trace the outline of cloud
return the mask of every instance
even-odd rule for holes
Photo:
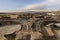
[[[25,11],[31,11],[29,10],[38,11],[44,10],[42,11],[49,10],[47,11],[52,10],[60,10],[60,0],[47,0],[39,3],[27,5],[22,8],[16,8],[16,10],[9,10],[12,12],[16,12]],[[9,11],[8,10],[8,12],[9,12]]]
[[[47,0],[48,6],[48,10],[60,10],[60,0]]]
[[[49,2],[55,2],[57,0],[46,0]]]
[[[49,6],[60,5],[60,0],[47,0],[47,2]]]
[[[27,11],[32,10],[36,11],[43,10],[60,10],[60,0],[47,0],[41,3],[34,4],[25,6],[26,7],[22,8],[22,11]]]
[[[25,6],[22,10],[23,11],[27,11],[34,10],[32,11],[44,10],[47,8],[47,3],[45,2],[41,2],[43,3],[39,3],[30,5]]]

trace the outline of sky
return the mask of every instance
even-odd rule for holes
[[[0,12],[15,12],[26,11],[35,10],[33,11],[46,10],[60,10],[60,0],[0,0]]]

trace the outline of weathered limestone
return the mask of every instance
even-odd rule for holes
[[[42,32],[43,32],[45,36],[54,36],[54,33],[53,32],[50,28],[44,27],[42,28]]]
[[[33,23],[32,28],[34,31],[38,31],[39,32],[40,31],[41,33],[41,28],[43,24],[43,21],[39,20],[37,20]]]
[[[18,20],[19,24],[16,23],[17,25],[14,25],[14,23],[12,23],[13,25],[7,25],[7,26],[0,27],[0,36],[1,36],[0,38],[1,40],[60,40],[60,29],[59,29],[60,27],[59,27],[60,25],[59,24],[58,25],[54,23],[51,23],[50,20],[47,21],[45,21],[45,19],[44,19],[45,17],[43,16],[43,18],[42,17],[41,18],[38,18],[37,17],[35,18],[35,16],[32,17],[32,18],[27,18],[27,19],[25,19],[27,17],[23,16],[24,17]],[[51,24],[50,24],[48,22],[50,22]],[[57,29],[55,29],[56,27]],[[3,23],[2,23],[3,24]],[[57,27],[58,27],[58,28]],[[58,29],[58,30],[57,29]],[[59,31],[58,31],[59,30]]]
[[[10,38],[9,35],[11,36],[13,36],[9,34],[13,34],[15,32],[19,31],[21,29],[21,25],[20,24],[18,25],[9,25],[1,27],[0,28],[0,36],[1,40],[4,40],[8,38],[4,37],[5,34],[6,36]],[[8,35],[9,36],[7,36],[7,35]]]
[[[58,40],[60,40],[60,30],[54,30],[55,35],[57,39]]]
[[[24,40],[22,39],[27,40],[35,40],[40,39],[38,40],[43,40],[43,35],[41,33],[37,32],[31,32],[33,31],[29,32],[18,32],[16,36],[16,39],[14,40],[21,40],[19,39]]]

